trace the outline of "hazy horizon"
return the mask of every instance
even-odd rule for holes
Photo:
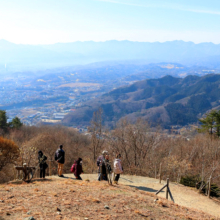
[[[174,2],[170,0],[163,1],[159,0],[152,1],[148,0],[85,0],[81,1],[71,0],[40,0],[36,1],[22,0],[19,1],[13,0],[1,2],[0,13],[0,30],[1,28],[0,38],[16,44],[23,44],[36,45],[85,41],[103,42],[111,40],[116,40],[120,41],[125,40],[137,42],[164,42],[177,40],[190,41],[195,43],[210,42],[220,44],[220,2],[216,0],[207,1],[203,0],[186,1],[178,0]]]
[[[208,42],[201,42],[197,43],[192,41],[176,40],[159,41],[151,41],[153,42],[147,41],[139,41],[123,40],[119,40],[115,39],[99,41],[91,40],[80,41],[80,40],[65,42],[60,42],[40,44],[31,44],[19,43],[15,43],[11,41],[9,41],[5,39],[0,39],[0,41],[6,41],[13,44],[22,45],[31,45],[36,46],[45,45],[62,44],[75,43],[79,42],[83,43],[88,42],[101,43],[113,41],[123,42],[125,41],[137,43],[161,43],[161,44],[169,42],[173,42],[177,41],[187,43],[199,44],[203,44],[210,43],[215,45],[219,45],[220,43],[215,43],[207,41]]]

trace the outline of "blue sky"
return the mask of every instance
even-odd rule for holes
[[[0,0],[0,39],[4,39],[14,43],[31,44],[50,44],[58,42],[91,41],[122,40],[126,40],[148,42],[153,42],[157,41],[162,42],[176,40],[192,41],[196,43],[205,42],[212,42],[218,44],[220,43],[220,1],[218,0],[159,0],[62,0]]]

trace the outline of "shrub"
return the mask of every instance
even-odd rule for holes
[[[18,146],[12,141],[4,138],[2,137],[0,137],[0,172],[6,165],[11,164],[15,164],[16,161],[20,154]]]
[[[213,197],[220,197],[220,188],[215,184],[211,184],[211,191],[210,195]]]
[[[185,185],[183,186],[195,187],[196,187],[196,186],[199,181],[199,177],[197,175],[195,176],[189,176],[181,177],[180,184]]]

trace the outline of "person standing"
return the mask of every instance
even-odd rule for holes
[[[38,158],[40,169],[40,178],[46,179],[45,178],[45,171],[48,166],[46,162],[47,158],[43,153],[42,151],[38,151]]]
[[[72,172],[73,172],[75,177],[76,177],[77,180],[82,180],[81,176],[79,176],[83,173],[82,164],[82,158],[78,158],[78,160],[76,160],[72,166],[71,171]]]
[[[103,177],[102,171],[102,167],[104,160],[105,157],[108,153],[109,152],[105,150],[102,152],[102,156],[101,154],[97,159],[98,174],[98,181],[100,181]]]
[[[109,155],[107,154],[106,154],[102,164],[102,179],[106,181],[109,181],[109,178],[108,173],[109,175],[112,171],[109,159]]]
[[[115,184],[119,184],[118,183],[120,177],[120,174],[124,173],[123,172],[123,170],[121,162],[121,154],[117,154],[116,157],[115,161],[114,162],[114,172],[116,175],[114,181]]]
[[[63,145],[60,145],[58,150],[56,151],[55,156],[55,161],[59,162],[58,163],[58,176],[60,177],[64,177],[62,173],[63,173],[63,168],[65,161],[65,153],[63,149]]]

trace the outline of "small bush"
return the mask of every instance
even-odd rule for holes
[[[211,184],[211,191],[210,195],[213,197],[220,197],[220,188],[215,184]]]
[[[196,187],[196,185],[199,181],[199,178],[196,174],[196,176],[189,176],[181,177],[180,184],[181,184],[185,186],[194,187]]]
[[[220,188],[214,183],[212,184],[211,185],[211,191],[210,196],[215,197],[220,197]],[[204,181],[202,182],[201,180],[196,186],[197,189],[199,189],[201,185],[202,184],[207,186],[203,188],[201,192],[201,193],[206,194],[206,193],[208,189],[208,183]]]

